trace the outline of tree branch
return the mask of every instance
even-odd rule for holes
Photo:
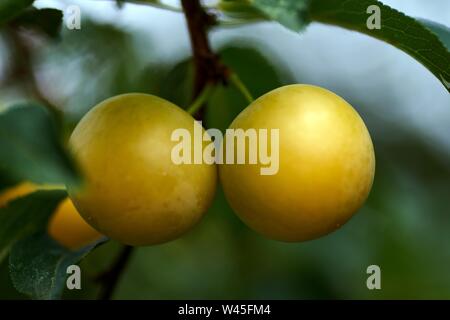
[[[131,255],[134,247],[126,245],[122,250],[114,263],[111,268],[106,272],[102,274],[98,277],[98,281],[100,281],[103,285],[102,291],[101,291],[99,299],[104,300],[109,300],[111,299],[118,284],[120,279],[121,275],[125,269]]]
[[[226,82],[230,72],[226,66],[221,61],[218,55],[212,51],[208,38],[208,32],[209,28],[216,24],[216,20],[214,16],[206,12],[201,5],[200,0],[181,0],[188,27],[193,55],[195,69],[194,92],[193,99],[197,98],[203,90],[206,85],[210,83],[215,84],[219,82],[227,83]]]

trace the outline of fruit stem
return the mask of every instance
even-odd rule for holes
[[[234,72],[230,75],[229,79],[232,84],[237,88],[246,99],[249,102],[247,103],[251,103],[255,100],[254,99],[252,95],[241,79],[238,75],[238,74]]]
[[[99,280],[103,283],[103,287],[101,291],[99,299],[104,300],[110,300],[112,297],[119,282],[121,275],[125,269],[133,251],[134,247],[126,245],[123,248],[111,268],[104,273],[100,275]]]
[[[213,84],[209,83],[207,83],[200,94],[189,107],[186,111],[190,114],[193,115],[197,113],[200,109],[207,101],[213,92],[214,86]]]

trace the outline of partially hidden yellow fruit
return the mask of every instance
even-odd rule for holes
[[[101,238],[103,236],[99,232],[90,226],[80,215],[69,198],[65,198],[59,205],[49,221],[48,232],[51,237],[64,246],[71,249],[78,249]]]
[[[231,125],[231,129],[279,129],[279,171],[273,175],[261,175],[261,164],[224,164],[219,167],[220,177],[226,197],[234,210],[247,225],[267,237],[283,241],[303,241],[320,237],[340,227],[362,206],[370,191],[374,177],[375,159],[372,142],[368,131],[363,121],[355,110],[344,100],[328,90],[315,86],[298,84],[279,88],[266,94],[255,101],[238,115]]]
[[[59,205],[51,216],[48,227],[48,232],[51,237],[63,246],[70,249],[77,249],[94,241],[102,237],[103,236],[85,222],[73,205],[70,199],[66,197]],[[19,197],[21,197],[38,190],[60,188],[55,186],[44,186],[36,185],[28,182],[24,182],[8,189],[0,194],[0,208],[6,206],[11,201]]]
[[[197,223],[206,211],[212,200],[216,185],[216,166],[206,164],[175,164],[171,158],[172,149],[179,143],[170,139],[175,129],[186,129],[194,137],[194,119],[186,112],[170,102],[152,95],[140,94],[125,94],[108,99],[95,107],[86,114],[75,129],[70,139],[70,146],[86,178],[85,186],[80,190],[69,190],[70,197],[88,223],[101,232],[111,238],[130,245],[148,245],[162,243],[175,239],[189,230]]]

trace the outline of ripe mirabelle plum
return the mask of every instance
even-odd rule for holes
[[[55,210],[49,221],[48,230],[49,235],[60,244],[65,247],[71,249],[77,249],[92,242],[93,242],[103,236],[85,222],[73,205],[70,199],[66,197]],[[37,185],[27,182],[23,182],[2,192],[0,195],[0,208],[6,206],[8,202],[31,193],[40,189],[59,189],[62,187],[52,186],[45,186]]]
[[[320,237],[342,226],[362,206],[370,191],[374,177],[375,159],[372,142],[368,131],[363,121],[355,110],[344,100],[328,90],[315,86],[298,84],[282,87],[265,94],[240,113],[230,126],[231,129],[279,129],[279,171],[273,175],[260,175],[260,164],[224,164],[219,166],[219,175],[227,199],[235,212],[249,227],[270,238],[287,242],[303,241]]]
[[[186,129],[194,136],[194,118],[186,112],[170,102],[152,95],[134,93],[116,96],[102,102],[87,113],[76,127],[70,139],[70,145],[85,177],[85,185],[79,190],[69,190],[70,197],[86,221],[99,231],[111,238],[130,245],[150,245],[166,242],[177,238],[192,228],[200,219],[207,210],[215,193],[217,174],[215,165],[201,164],[175,164],[171,158],[171,151],[177,143],[170,138],[175,129]]]
[[[93,228],[82,218],[70,199],[71,198],[66,198],[60,203],[55,212],[50,219],[48,227],[48,232],[51,237],[64,246],[71,249],[77,249],[95,241],[100,239],[103,235]]]

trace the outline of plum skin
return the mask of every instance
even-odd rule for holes
[[[213,164],[175,164],[171,158],[171,151],[176,144],[171,138],[172,131],[183,127],[193,134],[194,126],[194,118],[182,109],[166,100],[152,95],[136,93],[130,93],[109,98],[96,106],[85,115],[72,133],[69,144],[86,180],[84,187],[80,190],[69,189],[69,194],[75,205],[87,222],[100,232],[113,239],[129,245],[150,245],[162,243],[176,239],[194,227],[207,210],[212,201],[215,192],[217,179],[217,167]]]
[[[330,91],[316,86],[297,84],[275,89],[256,100],[240,113],[230,125],[232,129],[240,128],[245,130],[255,128],[279,129],[279,172],[274,175],[260,175],[261,165],[239,164],[220,164],[219,175],[227,200],[232,208],[245,224],[268,238],[289,242],[298,242],[318,238],[335,230],[348,221],[364,203],[371,189],[375,172],[375,155],[370,135],[361,117],[345,100]]]

